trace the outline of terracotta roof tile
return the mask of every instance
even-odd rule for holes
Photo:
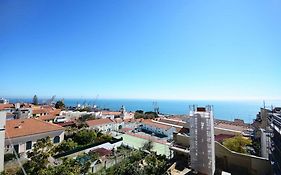
[[[104,148],[98,148],[92,151],[93,152],[97,153],[100,157],[109,155],[113,152],[112,151]]]
[[[11,108],[14,108],[14,104],[0,104],[0,110]]]
[[[224,134],[218,134],[220,135],[215,135],[215,141],[220,142],[221,142],[225,139],[231,138],[235,136],[234,135]]]
[[[229,129],[242,132],[243,131],[249,129],[249,127],[247,127],[239,125],[230,124],[224,123],[216,123],[214,126],[217,128]]]
[[[147,120],[142,121],[142,123],[156,128],[160,128],[163,129],[168,130],[173,127],[171,126],[170,126],[163,124],[154,122],[149,119]]]
[[[113,120],[117,123],[122,123],[124,121],[120,118],[116,118]]]
[[[112,123],[114,123],[114,121],[112,121],[112,120],[108,118],[106,118],[102,119],[90,120],[86,121],[86,124],[89,126],[96,126]]]
[[[185,125],[186,122],[180,120],[170,119],[162,118],[157,121],[161,122],[166,123],[174,125],[182,126],[186,126]]]
[[[44,115],[37,118],[44,121],[49,120],[53,120],[57,117],[54,115],[48,114],[50,115]]]
[[[184,128],[176,128],[178,133],[186,134],[190,132],[189,128],[182,127]]]
[[[72,126],[76,126],[76,123],[73,121],[70,121],[62,123],[57,123],[57,125],[59,125],[63,127]]]
[[[43,108],[36,108],[32,110],[32,113],[35,114],[47,113],[49,111],[47,109]]]
[[[28,119],[22,119],[10,120],[6,121],[6,138],[13,138],[31,135],[49,132],[53,131],[64,130],[64,128],[60,126],[39,120],[39,119],[30,118]]]
[[[121,112],[117,111],[101,111],[102,113],[102,115],[115,115],[116,116],[121,115]]]

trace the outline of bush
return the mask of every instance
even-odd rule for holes
[[[154,119],[158,117],[157,113],[151,111],[147,112],[144,113],[143,111],[139,110],[137,110],[134,115],[135,120],[136,119],[140,118],[149,119]]]
[[[232,138],[226,139],[223,141],[223,145],[229,149],[236,152],[241,153],[247,153],[247,148],[245,147],[252,144],[251,140],[249,140],[249,139],[242,136],[243,135],[239,135],[237,136],[236,136]]]
[[[8,161],[15,159],[17,157],[12,153],[8,153],[4,155],[4,160],[5,162]]]
[[[86,145],[94,142],[94,141],[97,137],[97,135],[95,131],[83,129],[83,130],[78,131],[74,136],[73,141],[79,144],[80,145]]]
[[[55,151],[60,153],[62,152],[66,152],[75,148],[79,145],[71,139],[68,139],[66,142],[65,140],[56,147]]]

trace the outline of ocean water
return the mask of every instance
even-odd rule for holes
[[[215,118],[219,119],[232,120],[236,118],[242,119],[246,122],[252,122],[256,118],[256,114],[258,113],[260,109],[263,105],[263,101],[256,101],[252,100],[242,101],[214,101],[192,100],[157,100],[157,104],[159,108],[161,113],[168,114],[189,114],[189,106],[194,104],[199,106],[212,105],[213,107]],[[143,110],[146,111],[153,111],[153,100],[114,99],[99,99],[95,101],[92,99],[65,99],[65,104],[68,106],[76,106],[77,104],[81,104],[85,103],[91,105],[95,104],[101,108],[108,108],[112,110],[119,110],[122,105],[124,105],[127,111]],[[272,105],[275,106],[281,106],[281,100],[276,100],[272,101],[266,101],[266,106],[269,107]],[[12,102],[31,102],[33,99],[8,99]]]

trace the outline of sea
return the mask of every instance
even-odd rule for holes
[[[245,100],[241,101],[235,100],[231,101],[213,100],[168,100],[152,100],[130,99],[75,99],[64,99],[65,104],[68,106],[75,106],[78,104],[96,105],[100,108],[107,108],[111,110],[119,110],[123,104],[127,111],[143,110],[144,111],[153,111],[154,107],[158,105],[160,113],[167,114],[176,115],[189,114],[190,106],[195,105],[202,106],[209,105],[213,106],[214,115],[216,119],[233,120],[237,118],[239,119],[243,119],[245,122],[250,123],[256,118],[256,116],[260,110],[260,108],[264,106],[263,100]],[[265,102],[266,107],[270,108],[276,106],[281,106],[281,100],[270,100]],[[9,101],[13,103],[16,102],[31,102],[33,99],[22,99],[8,98]],[[43,102],[47,100],[44,99],[39,100],[39,102]],[[155,102],[157,103],[155,106]]]

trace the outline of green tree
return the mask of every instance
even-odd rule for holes
[[[92,108],[88,106],[85,107],[80,109],[78,109],[78,111],[83,112],[84,111],[88,112],[92,112]]]
[[[229,149],[236,152],[243,153],[247,153],[246,145],[247,147],[247,145],[251,145],[251,140],[242,136],[243,135],[239,135],[237,136],[236,136],[232,138],[226,139],[223,141],[223,145]]]
[[[149,154],[149,155],[145,157],[146,166],[145,166],[143,171],[145,175],[146,174],[155,175],[160,175],[165,174],[166,170],[168,169],[167,162],[164,156],[157,156],[157,155],[153,153],[154,154]]]
[[[64,109],[65,107],[65,105],[63,101],[61,100],[60,100],[56,102],[55,107],[55,108],[60,109]]]
[[[37,95],[34,95],[33,99],[33,103],[34,105],[38,105],[38,99]]]
[[[32,152],[28,153],[28,158],[29,156],[30,160],[26,162],[23,166],[27,174],[39,174],[37,175],[45,174],[44,172],[46,171],[48,163],[49,163],[48,158],[52,156],[54,154],[53,149],[53,144],[49,136],[45,138],[39,140],[34,144]],[[19,174],[23,174],[23,172],[21,170],[17,173]]]
[[[142,110],[136,110],[135,113],[143,114],[145,112]]]
[[[96,117],[92,114],[87,114],[83,115],[78,119],[82,122],[84,122],[88,120],[94,120],[95,118]]]
[[[61,165],[54,167],[50,170],[52,174],[57,175],[80,175],[81,173],[81,167],[77,161],[73,159],[67,158],[66,157],[63,161],[63,163]]]
[[[158,114],[156,112],[148,111],[150,112],[145,112],[145,119],[154,119],[158,117]]]
[[[70,138],[71,139],[66,140],[68,141],[65,140],[58,145],[55,149],[55,152],[59,152],[59,153],[68,151],[73,149],[77,147],[79,145],[75,142]]]
[[[79,144],[80,145],[86,145],[94,142],[97,137],[97,135],[95,131],[91,130],[84,129],[79,131],[74,135],[73,141]]]
[[[153,148],[153,143],[150,139],[149,141],[145,142],[142,147],[141,149],[143,150],[147,150],[147,151],[151,152],[151,151]]]

